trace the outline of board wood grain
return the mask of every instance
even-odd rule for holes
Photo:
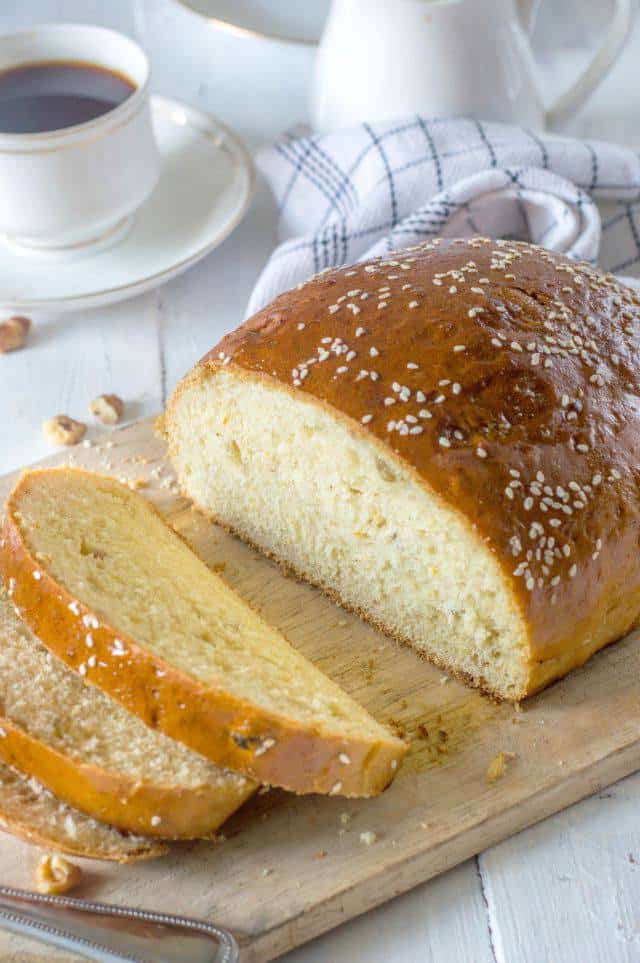
[[[377,716],[412,739],[412,750],[391,789],[373,801],[294,796],[276,790],[257,795],[225,827],[223,840],[176,845],[169,856],[154,863],[122,867],[88,863],[80,896],[212,919],[233,929],[241,943],[244,962],[258,963],[272,958],[439,873],[640,767],[640,705],[636,694],[640,666],[640,636],[637,632],[594,657],[586,666],[517,709],[495,704],[453,680],[329,601],[316,590],[283,575],[277,567],[200,516],[178,493],[161,443],[148,420],[106,436],[110,441],[54,456],[41,464],[71,463],[146,485],[143,489],[193,547],[313,661]],[[0,839],[0,880],[9,885],[30,886],[38,853],[4,835]],[[0,959],[8,961],[72,960],[68,954],[54,953],[0,932]],[[513,753],[504,776],[492,783],[487,778],[487,767],[499,752]],[[16,476],[0,478],[0,497],[4,499]],[[361,840],[362,834],[376,834],[371,846]]]

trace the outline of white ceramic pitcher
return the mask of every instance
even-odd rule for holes
[[[454,115],[512,122],[536,129],[561,123],[582,105],[612,66],[622,50],[634,20],[637,0],[616,0],[612,23],[596,56],[575,83],[549,109],[544,107],[536,81],[536,68],[528,36],[539,0],[334,0],[317,55],[313,90],[312,117],[317,130],[329,130],[366,121],[383,120],[417,112],[428,117]]]

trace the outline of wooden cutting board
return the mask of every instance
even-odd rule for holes
[[[70,462],[118,477],[147,483],[144,490],[207,563],[212,564],[305,654],[375,714],[412,738],[412,749],[393,786],[377,800],[346,801],[338,798],[294,797],[276,790],[256,796],[226,825],[224,841],[176,845],[168,858],[123,868],[89,862],[80,896],[204,918],[226,925],[239,937],[245,961],[266,961],[441,872],[523,828],[640,768],[640,633],[636,633],[593,658],[588,665],[522,706],[497,705],[454,681],[323,597],[318,591],[282,575],[278,568],[198,515],[176,492],[174,479],[149,420],[107,436],[112,441],[54,456],[42,464]],[[30,886],[38,852],[7,836],[0,836],[0,880],[7,885]],[[47,950],[0,932],[0,958],[6,963],[72,960],[69,954]],[[514,754],[503,777],[490,783],[486,769],[500,751]],[[0,479],[2,501],[15,479],[15,475]],[[369,846],[360,836],[376,834]]]

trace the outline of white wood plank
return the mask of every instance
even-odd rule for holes
[[[479,860],[490,917],[498,963],[540,963],[614,963],[636,963],[640,958],[640,924],[637,917],[640,900],[640,827],[637,816],[640,793],[640,774],[636,774],[604,790],[589,799],[490,849]]]
[[[483,896],[474,860],[470,860],[456,868],[371,912],[284,956],[283,963],[325,963],[331,961],[364,961],[368,963],[387,963],[391,960],[406,963],[447,963],[457,961],[468,963],[494,963]]]
[[[125,304],[55,319],[40,319],[35,323],[26,347],[20,351],[0,356],[0,410],[2,417],[0,453],[0,473],[31,463],[52,452],[42,434],[42,422],[56,414],[63,413],[89,423],[93,422],[87,410],[90,402],[99,393],[116,392],[126,402],[125,419],[129,421],[154,413],[160,408],[161,384],[156,295],[146,295]],[[92,424],[88,437],[96,437],[106,430]]]
[[[159,291],[160,331],[166,386],[168,392],[202,355],[206,352],[226,333],[234,328],[243,320],[250,291],[262,266],[266,261],[275,244],[274,223],[274,204],[264,185],[259,183],[250,212],[243,222],[224,243],[197,266]]]

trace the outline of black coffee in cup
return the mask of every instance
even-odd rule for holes
[[[0,133],[44,133],[62,129],[92,120],[110,111],[127,99],[136,89],[136,85],[123,74],[95,64],[71,61],[44,61],[25,64],[0,71]]]

